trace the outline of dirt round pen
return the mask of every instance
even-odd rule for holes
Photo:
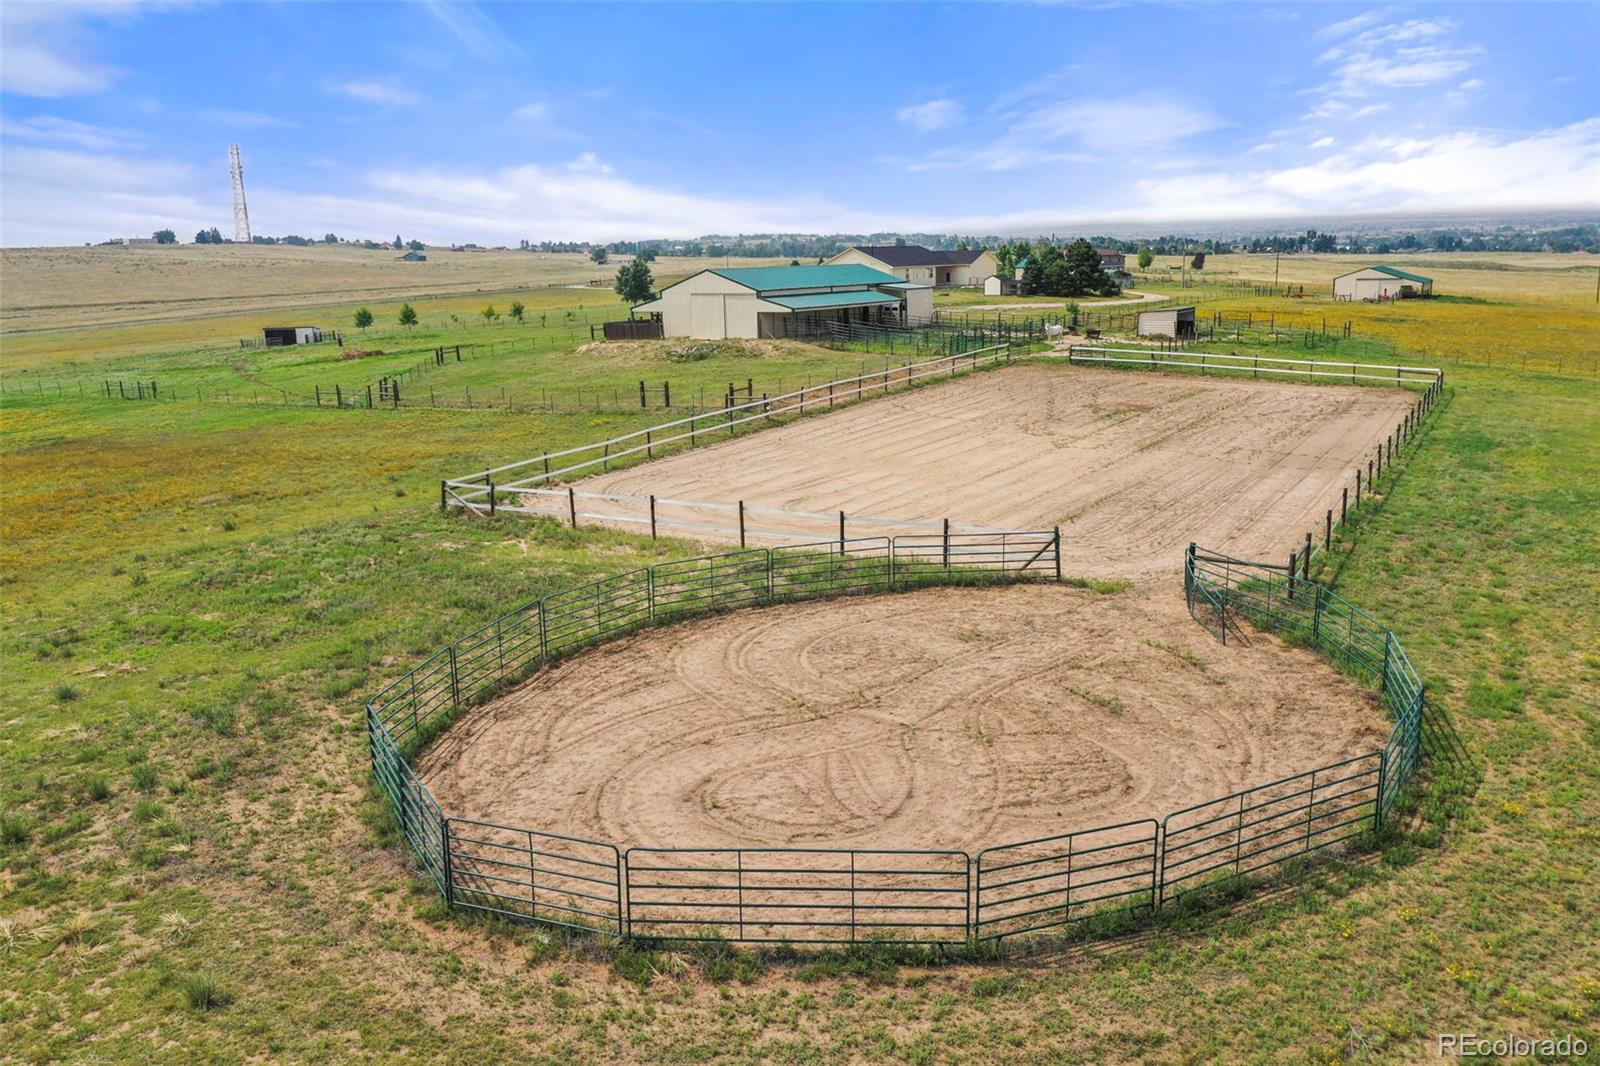
[[[1305,388],[1281,382],[1021,367],[837,413],[606,475],[614,441],[510,465],[532,476],[496,486],[491,472],[445,482],[440,503],[476,513],[540,512],[551,460],[594,474],[585,495],[609,505],[647,499],[654,533],[658,486],[700,499],[702,533],[733,512],[745,543],[748,486],[764,517],[797,517],[796,528],[764,539],[781,545],[839,501],[816,496],[826,485],[894,504],[900,536],[847,536],[843,509],[834,539],[790,547],[754,547],[621,573],[520,607],[431,657],[368,703],[374,771],[424,869],[451,906],[641,939],[969,944],[1157,909],[1359,841],[1382,829],[1421,757],[1424,687],[1392,632],[1309,577],[1310,561],[1346,519],[1352,467],[1357,508],[1383,493],[1396,456],[1438,400],[1443,375],[1420,368],[1372,367],[1398,389]],[[1056,520],[1056,528],[1029,532],[932,522],[959,497],[995,521]],[[1062,580],[1063,525],[1072,532],[1072,573],[1134,577],[1135,581]],[[1240,557],[1179,542],[1184,527],[1203,530]],[[1356,378],[1349,365],[1299,361],[1295,373]],[[567,521],[578,525],[577,491],[562,487]]]
[[[416,768],[442,807],[462,816],[514,825],[545,825],[624,846],[825,847],[978,850],[990,842],[1052,835],[1063,826],[1097,825],[1153,816],[1381,744],[1388,723],[1360,688],[1311,653],[1269,638],[1224,650],[1186,615],[1174,590],[1153,602],[1131,591],[1108,595],[1051,583],[992,588],[945,588],[769,607],[651,629],[551,665],[514,690],[463,716],[425,751]]]

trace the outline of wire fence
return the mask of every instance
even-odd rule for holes
[[[601,579],[519,607],[440,651],[370,699],[366,709],[374,775],[422,869],[451,907],[637,939],[843,944],[873,943],[970,945],[1155,911],[1191,895],[1264,877],[1327,850],[1358,844],[1383,826],[1419,764],[1425,691],[1395,634],[1329,590],[1295,576],[1294,568],[1241,560],[1190,546],[1183,575],[1191,614],[1220,633],[1240,633],[1239,620],[1304,642],[1379,691],[1394,727],[1383,747],[1152,819],[1079,829],[977,851],[824,848],[632,847],[444,813],[411,766],[411,755],[462,713],[560,657],[654,624],[741,607],[931,585],[1060,578],[1060,531],[1016,531],[1004,536],[869,538],[782,549],[752,549],[666,563]]]

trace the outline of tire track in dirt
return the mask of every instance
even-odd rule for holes
[[[859,404],[811,419],[584,480],[578,485],[594,491],[812,511],[849,513],[997,528],[1040,529],[1067,520],[1069,572],[1104,576],[1139,576],[1171,571],[1190,540],[1239,554],[1278,557],[1320,521],[1353,471],[1410,405],[1414,396],[1401,390],[1121,372],[1064,366],[1023,365]]]
[[[1378,747],[1388,725],[1363,693],[1311,654],[1261,635],[1249,646],[1220,646],[1188,618],[1178,590],[1162,582],[1108,597],[1055,585],[927,590],[739,611],[647,631],[564,660],[500,699],[471,711],[418,759],[419,770],[445,809],[455,814],[609,840],[619,845],[938,847],[973,848],[1152,815]],[[1163,641],[1206,662],[1200,670],[1146,641]],[[1069,686],[1121,701],[1106,707],[1073,694]]]

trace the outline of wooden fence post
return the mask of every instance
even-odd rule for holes
[[[657,533],[656,498],[652,493],[649,497],[649,509],[650,527],[652,539],[657,539]]]
[[[575,489],[569,486],[569,516],[571,527],[577,529],[577,519],[575,499]]]
[[[741,548],[746,548],[746,542],[745,506],[744,502],[741,498],[737,503],[738,515],[739,541]]]

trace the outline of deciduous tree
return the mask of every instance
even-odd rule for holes
[[[651,299],[653,288],[653,280],[648,263],[636,257],[633,261],[620,267],[614,282],[614,289],[622,299],[630,304],[637,304]]]

